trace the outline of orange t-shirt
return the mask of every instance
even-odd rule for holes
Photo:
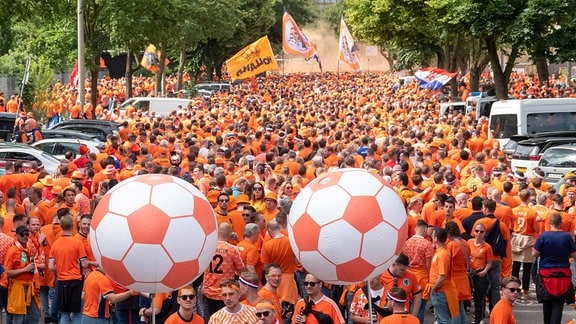
[[[440,276],[444,275],[447,280],[451,279],[450,268],[451,261],[450,254],[446,247],[442,247],[437,249],[435,254],[432,260],[431,266],[429,274],[429,284],[434,285]],[[439,287],[438,291],[443,291],[443,287]]]
[[[203,318],[197,314],[193,313],[192,317],[188,320],[184,319],[180,313],[181,312],[177,311],[169,316],[165,321],[164,324],[203,324],[204,322]]]
[[[17,270],[26,267],[34,257],[31,251],[31,246],[29,243],[27,248],[25,249],[18,243],[9,247],[6,254],[3,266],[4,266],[5,270]],[[25,272],[12,277],[13,279],[27,282],[31,282],[33,278],[33,273]],[[22,257],[24,252],[26,256],[25,258]]]
[[[57,279],[60,280],[81,280],[82,276],[80,264],[82,260],[87,258],[87,256],[83,243],[79,240],[70,235],[64,235],[57,239],[51,248],[50,255],[50,259],[53,259],[55,263]]]
[[[83,315],[93,318],[97,318],[102,315],[100,310],[104,310],[104,318],[110,318],[109,309],[109,304],[105,297],[114,293],[114,282],[107,276],[99,270],[95,270],[88,275],[84,283],[83,291],[84,293],[84,298]]]
[[[509,301],[505,298],[501,298],[496,304],[493,309],[490,313],[490,324],[514,324],[516,323],[513,310],[512,311],[512,306]]]
[[[249,266],[254,266],[256,274],[261,274],[263,269],[263,265],[260,261],[260,253],[256,246],[252,243],[246,240],[242,240],[237,246],[241,256],[242,260],[246,266],[251,265]]]
[[[492,249],[490,245],[484,241],[480,245],[476,245],[474,239],[468,240],[468,245],[470,248],[470,268],[476,270],[483,270],[487,263],[493,259]]]
[[[296,271],[296,267],[295,256],[291,247],[288,236],[283,236],[278,238],[274,238],[264,243],[261,250],[261,260],[262,264],[267,264],[273,262],[278,263],[281,267],[283,273],[293,273]]]

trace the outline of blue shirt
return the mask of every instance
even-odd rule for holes
[[[570,266],[569,261],[570,255],[576,251],[576,243],[569,233],[559,231],[546,231],[539,236],[533,248],[540,253],[540,259],[539,264],[540,268],[569,268]]]

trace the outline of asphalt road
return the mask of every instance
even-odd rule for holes
[[[514,305],[514,310],[516,322],[522,324],[543,323],[542,305],[537,302],[534,290],[532,288],[530,295],[522,299],[517,300]],[[576,310],[570,305],[565,305],[563,315],[562,323],[566,323],[571,320],[576,318]],[[425,315],[425,324],[434,324],[434,316],[431,312],[427,311]],[[473,310],[468,314],[468,323],[473,323],[471,316],[473,312]],[[489,317],[484,319],[484,324],[489,324]],[[430,303],[428,303],[426,307],[429,307]]]

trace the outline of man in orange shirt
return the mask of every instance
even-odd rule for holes
[[[66,213],[60,217],[60,224],[63,232],[61,237],[56,240],[51,248],[49,260],[49,269],[55,273],[58,279],[56,285],[57,293],[59,300],[58,304],[61,317],[65,317],[64,322],[80,323],[81,317],[81,296],[83,283],[82,278],[82,271],[88,267],[87,255],[83,243],[79,240],[73,237],[73,228],[74,224],[72,215],[69,210],[65,209],[62,211],[59,210],[59,214]]]
[[[241,258],[244,263],[247,270],[256,274],[260,277],[263,269],[263,265],[260,261],[260,252],[255,244],[260,236],[260,231],[259,226],[253,223],[250,223],[245,225],[244,232],[244,239],[237,245],[240,252]]]
[[[127,299],[132,295],[132,291],[128,290],[118,293],[114,293],[115,284],[103,271],[99,266],[95,271],[91,272],[86,278],[82,293],[82,299],[84,302],[82,316],[82,322],[91,323],[107,322],[110,317],[109,310],[110,304],[115,304]]]
[[[530,285],[531,269],[535,259],[532,255],[532,247],[535,242],[535,235],[536,231],[535,224],[539,213],[529,205],[531,197],[530,191],[524,189],[519,193],[520,205],[512,209],[514,216],[514,227],[511,241],[512,247],[512,257],[513,261],[512,274],[515,277],[519,277],[520,267],[522,266],[523,270],[522,283],[524,294],[528,294]]]
[[[196,292],[193,287],[189,286],[185,286],[178,290],[178,297],[177,301],[179,306],[178,312],[172,314],[166,319],[165,324],[204,324],[203,318],[198,315],[194,313],[194,309],[196,302]]]
[[[516,277],[510,277],[502,280],[501,290],[502,292],[502,297],[499,302],[495,305],[493,309],[490,313],[490,324],[515,324],[516,322],[512,308],[513,305],[518,296],[521,292],[520,285],[520,280]]]
[[[277,194],[271,191],[267,192],[264,198],[265,207],[262,213],[267,221],[269,221],[275,218],[276,214],[279,212],[277,200]]]
[[[408,258],[404,253],[400,253],[392,265],[380,276],[380,280],[384,286],[385,291],[389,291],[394,287],[399,287],[405,290],[407,294],[407,309],[411,309],[414,316],[417,316],[419,312],[422,299],[422,288],[417,278],[413,272],[408,269],[410,262]]]
[[[8,321],[15,323],[23,323],[27,322],[34,323],[38,323],[40,318],[39,307],[40,303],[37,290],[34,288],[33,279],[36,267],[34,261],[33,248],[28,239],[30,232],[26,225],[21,225],[16,228],[16,242],[7,251],[3,266],[9,279],[8,290],[8,296],[6,309],[8,313]]]
[[[239,252],[237,247],[229,243],[232,232],[232,228],[230,224],[226,223],[222,223],[218,225],[218,240],[216,250],[209,267],[205,270],[203,279],[204,295],[204,314],[205,320],[208,320],[212,315],[225,306],[221,292],[221,288],[220,284],[225,280],[230,279],[234,279],[235,275],[239,275],[244,266]]]
[[[307,299],[300,299],[296,304],[294,313],[292,319],[292,324],[315,324],[319,323],[312,311],[320,312],[331,318],[333,324],[344,324],[345,322],[339,309],[336,303],[322,293],[322,288],[323,282],[311,274],[307,274],[305,278],[304,284],[307,296]]]
[[[290,304],[295,304],[298,298],[298,292],[296,283],[294,277],[294,273],[296,270],[296,259],[287,236],[281,233],[279,225],[277,221],[274,219],[267,223],[268,232],[270,235],[271,239],[263,244],[261,251],[261,262],[265,265],[272,263],[278,263],[281,267],[283,274],[282,280],[278,290],[281,300]]]
[[[266,265],[265,270],[266,283],[258,292],[259,298],[269,300],[274,306],[276,317],[281,323],[284,318],[289,320],[292,316],[293,309],[290,307],[288,305],[286,311],[283,311],[283,304],[281,300],[281,297],[278,293],[278,288],[280,287],[282,280],[282,269],[280,265],[276,263],[270,263]]]
[[[425,289],[423,298],[431,301],[434,308],[434,317],[440,323],[450,323],[458,314],[459,308],[458,293],[455,285],[451,277],[451,257],[446,245],[448,235],[446,230],[442,228],[436,228],[433,235],[433,240],[436,247],[436,251],[432,261],[428,283]]]

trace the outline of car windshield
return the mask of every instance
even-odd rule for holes
[[[572,168],[576,168],[576,150],[568,149],[550,149],[545,153],[540,162],[540,165],[546,167]]]

